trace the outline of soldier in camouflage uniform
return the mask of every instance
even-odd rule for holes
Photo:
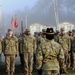
[[[60,32],[59,30],[56,30],[54,38],[54,40],[57,40],[57,36],[61,33]]]
[[[72,65],[72,70],[75,70],[75,31],[73,31],[73,35],[72,44],[72,50],[71,48],[72,54],[72,60],[73,58]]]
[[[39,33],[38,37],[37,38],[37,47],[36,54],[38,50],[38,46],[41,45],[39,44],[46,40],[46,30],[44,29],[42,29],[42,33]],[[42,72],[41,68],[39,71],[38,69],[38,74],[41,74],[41,70]]]
[[[38,35],[37,41],[37,45],[38,45],[46,39],[46,30],[44,29],[42,29],[42,33],[39,37]]]
[[[0,61],[1,63],[1,59],[2,49],[2,38],[0,36]]]
[[[23,49],[23,34],[20,34],[19,39],[19,53],[21,66],[24,66],[24,62]]]
[[[30,30],[28,29],[26,29],[26,33],[23,37],[23,47],[24,61],[24,65],[25,75],[32,75],[33,67],[33,57],[36,51],[36,41],[34,37],[32,35],[31,37]]]
[[[12,30],[10,29],[8,29],[8,35],[4,38],[3,43],[3,48],[4,52],[3,50],[4,53],[6,65],[7,69],[8,75],[14,75],[15,69],[15,62],[18,51],[18,41],[17,37],[14,36]]]
[[[59,60],[63,60],[64,58],[64,53],[60,45],[54,41],[54,33],[53,28],[47,28],[46,35],[46,40],[45,40],[39,45],[37,54],[36,55],[36,68],[39,69],[41,68],[42,70],[42,75],[58,75],[59,73],[59,68],[60,70],[59,64]]]
[[[66,67],[69,65],[68,61],[69,57],[70,45],[70,39],[68,35],[66,34],[65,33],[64,28],[61,28],[61,32],[60,35],[57,36],[57,40],[56,40],[62,47],[63,48],[65,57],[64,62],[61,66],[62,70],[61,71],[65,73],[69,73],[66,71]]]
[[[2,52],[2,39],[0,39],[0,55]]]
[[[71,44],[70,50],[70,54],[69,59],[70,57],[69,63],[71,64],[70,67],[74,66],[73,65],[73,59],[72,48],[72,42],[73,36],[72,31],[69,31],[69,35]]]

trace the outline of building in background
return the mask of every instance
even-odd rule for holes
[[[42,29],[46,29],[47,27],[45,25],[41,25],[41,24],[36,23],[31,25],[30,26],[30,30],[32,35],[34,35],[34,32],[42,32]]]
[[[49,26],[43,25],[36,23],[31,25],[29,26],[31,27],[29,27],[32,35],[34,35],[34,32],[42,32],[42,29],[50,28],[54,28],[55,31],[56,29],[56,27],[54,26]]]
[[[65,32],[67,32],[74,29],[74,25],[66,22],[64,23],[63,23],[59,25],[59,29],[62,28],[66,29],[65,30]]]

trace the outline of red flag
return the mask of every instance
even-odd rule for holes
[[[17,16],[15,14],[14,26],[16,28],[18,28],[18,23]]]
[[[24,32],[23,27],[23,21],[21,21],[21,33],[23,33]]]

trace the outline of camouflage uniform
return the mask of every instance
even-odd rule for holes
[[[23,50],[23,36],[20,36],[19,39],[19,54],[20,58],[21,66],[24,66],[24,61]]]
[[[71,45],[70,40],[70,39],[68,35],[66,34],[63,35],[61,34],[57,36],[57,40],[56,40],[62,47],[64,51],[65,58],[64,61],[64,65],[60,67],[64,69],[65,72],[66,70],[66,66],[70,65],[69,64],[68,62],[69,54],[68,52],[70,51],[70,45],[71,47],[70,43]]]
[[[37,41],[37,43],[38,45],[43,42],[46,38],[46,36],[44,35],[40,35],[42,36],[38,36]]]
[[[70,61],[69,59],[70,67],[74,66],[73,65],[73,59],[72,48],[72,42],[73,36],[68,36],[70,37],[70,41],[71,45],[69,55]]]
[[[1,60],[2,48],[2,40],[0,40],[0,63],[2,59]]]
[[[39,44],[46,40],[46,36],[45,33],[46,35],[46,30],[44,29],[42,29],[42,34],[41,35],[37,37],[37,46],[38,48]]]
[[[46,40],[46,30],[44,29],[42,29],[42,33],[39,33],[39,36],[37,38],[37,45],[36,54],[38,50],[38,46],[41,45],[39,44]],[[41,74],[42,70],[41,68],[39,71],[38,69],[38,74]],[[35,56],[35,58],[36,58],[36,57]]]
[[[3,42],[3,51],[5,56],[5,60],[7,68],[7,72],[11,72],[12,74],[13,75],[13,74],[15,70],[15,64],[16,56],[18,52],[18,41],[17,37],[13,36],[10,37],[8,34],[4,39]],[[9,75],[11,74],[9,73],[8,73]]]
[[[60,67],[59,66],[59,60],[64,58],[64,55],[63,50],[62,50],[60,45],[53,40],[50,40],[46,39],[46,41],[42,42],[39,46],[38,51],[36,57],[36,61],[37,59],[36,64],[36,68],[38,69],[42,68],[42,75],[57,75],[59,72]]]
[[[72,64],[72,69],[75,70],[75,36],[73,36],[72,43],[72,54],[73,64],[72,62],[73,66]]]
[[[23,38],[23,49],[24,59],[24,63],[25,75],[28,75],[29,72],[29,75],[32,75],[33,67],[33,57],[36,50],[36,41],[34,37],[30,35],[24,35]]]
[[[0,55],[2,52],[2,41],[0,39]]]

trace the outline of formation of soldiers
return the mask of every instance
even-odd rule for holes
[[[24,67],[24,75],[32,75],[33,69],[33,68],[37,70],[39,75],[60,75],[62,73],[68,73],[67,70],[67,68],[72,68],[72,70],[75,70],[75,30],[70,31],[67,33],[66,34],[64,28],[61,28],[60,31],[56,31],[56,34],[53,29],[54,28],[47,28],[46,30],[44,29],[39,33],[35,32],[34,36],[31,35],[30,30],[31,29],[26,29],[26,30],[22,35],[21,33],[18,37],[14,35],[13,36],[13,32],[12,29],[8,29],[8,33],[7,34],[3,39],[4,40],[0,40],[0,54],[2,54],[2,51],[5,57],[5,61],[7,69],[6,68],[7,74],[8,75],[14,75],[15,71],[15,68],[16,58],[18,54],[19,51],[19,53],[21,65],[22,66]]]

